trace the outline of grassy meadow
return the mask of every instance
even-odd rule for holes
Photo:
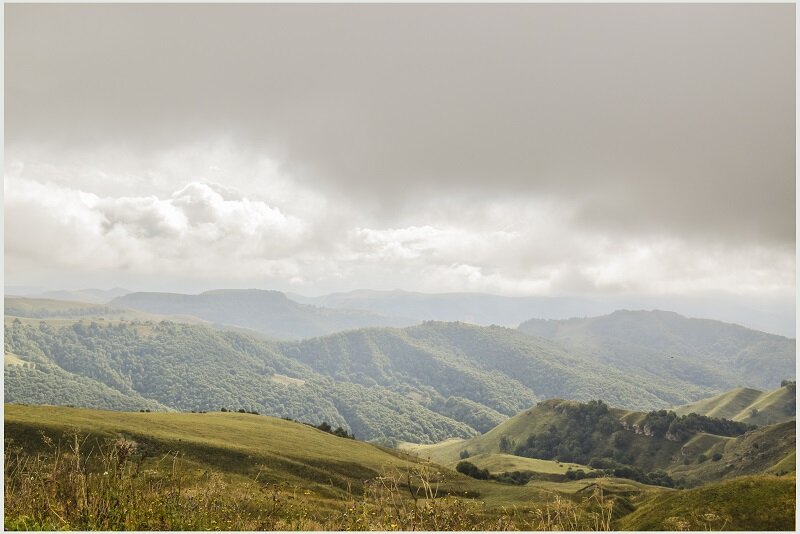
[[[5,528],[11,530],[207,530],[559,530],[666,529],[694,522],[695,516],[724,518],[707,526],[746,529],[761,524],[791,530],[794,520],[784,510],[763,524],[761,515],[737,514],[717,503],[736,486],[704,487],[697,493],[650,486],[625,479],[607,478],[561,481],[567,470],[582,466],[499,454],[476,455],[470,458],[493,471],[530,470],[544,475],[521,485],[469,478],[445,466],[411,454],[337,436],[298,422],[244,413],[152,413],[104,411],[66,407],[5,405]],[[757,477],[745,486],[755,499],[779,497],[785,509],[792,477]],[[661,503],[669,503],[669,515],[655,513],[665,510]]]

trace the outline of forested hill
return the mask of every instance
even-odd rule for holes
[[[676,389],[698,398],[713,390],[719,392],[739,387],[770,389],[777,387],[782,380],[795,377],[795,340],[749,329],[738,325],[703,319],[691,319],[672,312],[656,311],[632,311],[622,310],[605,316],[564,320],[545,320],[533,319],[519,325],[520,331],[558,343],[570,352],[606,366],[626,372],[632,380],[670,384]]]
[[[462,459],[481,466],[509,456],[574,463],[585,466],[574,475],[593,477],[607,475],[620,476],[651,484],[674,486],[694,486],[730,477],[762,473],[781,474],[794,471],[795,437],[794,421],[759,428],[745,423],[693,414],[680,416],[671,411],[633,412],[610,407],[602,401],[579,402],[550,399],[519,413],[485,434],[465,440],[450,440],[432,445],[403,444],[402,448],[445,465],[454,466]]]
[[[128,308],[161,315],[191,315],[221,325],[240,327],[250,329],[276,339],[297,339],[323,335],[344,330],[373,326],[392,326],[399,327],[411,325],[416,321],[361,310],[331,309],[297,303],[289,299],[280,291],[253,290],[214,290],[195,295],[171,293],[140,292],[127,294],[110,301],[111,306]]]
[[[508,417],[544,399],[556,397],[579,400],[604,399],[616,406],[644,410],[676,406],[723,390],[691,382],[691,374],[679,384],[655,376],[645,380],[633,380],[622,370],[563,348],[552,342],[507,328],[432,322],[404,329],[369,328],[294,342],[271,342],[244,333],[215,330],[206,326],[164,322],[40,322],[6,317],[5,335],[5,393],[7,402],[66,404],[126,410],[133,409],[217,410],[223,407],[346,427],[360,438],[429,442],[452,437],[466,437],[489,430]],[[732,380],[746,382],[747,376],[735,376]]]

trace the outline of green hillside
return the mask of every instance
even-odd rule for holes
[[[795,387],[794,383],[787,383],[787,385],[765,392],[749,388],[738,388],[713,397],[678,407],[674,409],[676,413],[681,414],[696,413],[713,417],[720,417],[737,421],[741,421],[757,425],[769,425],[795,419],[796,401]]]
[[[663,469],[679,459],[680,444],[661,438],[647,436],[624,430],[620,420],[629,412],[597,405],[584,415],[576,411],[588,406],[574,401],[548,400],[518,414],[485,434],[464,440],[449,440],[439,444],[418,446],[406,445],[403,449],[418,453],[420,457],[448,465],[455,461],[466,451],[471,455],[489,455],[499,453],[511,453],[521,456],[520,448],[525,446],[529,436],[547,436],[552,432],[559,435],[555,442],[565,444],[567,440],[580,440],[578,451],[565,450],[555,456],[562,462],[588,463],[593,458],[614,458],[622,463],[633,465],[647,471]],[[578,436],[573,432],[578,429],[586,434]],[[565,457],[579,456],[580,460]]]
[[[140,292],[123,295],[111,301],[109,305],[163,315],[192,315],[219,325],[246,328],[276,339],[295,339],[323,335],[345,330],[374,326],[403,326],[412,325],[415,321],[360,310],[332,309],[300,304],[289,299],[282,293],[276,291],[254,290],[213,290],[196,295],[169,293]]]
[[[561,482],[569,472],[584,466],[499,454],[470,456],[471,460],[498,473],[512,470],[531,471],[544,475],[524,485],[469,478],[443,466],[396,451],[341,437],[296,422],[251,414],[227,413],[134,413],[45,406],[5,405],[6,469],[5,529],[246,530],[558,530],[706,528],[739,530],[788,529],[794,522],[794,474],[739,478],[693,490],[669,490],[614,477]]]
[[[79,317],[83,316],[118,315],[124,311],[103,304],[51,299],[18,297],[4,297],[4,309],[5,315],[36,318],[55,317]]]
[[[795,340],[752,330],[737,325],[702,319],[690,319],[672,312],[656,311],[631,311],[623,310],[604,316],[581,319],[557,320],[530,320],[520,325],[520,330],[534,336],[546,338],[560,344],[572,353],[582,355],[588,359],[626,372],[631,380],[670,388],[674,399],[672,405],[687,403],[676,399],[681,397],[696,400],[721,391],[743,386],[760,389],[776,388],[781,381],[795,376]]]
[[[422,458],[446,465],[453,465],[465,458],[482,468],[497,470],[492,464],[510,461],[509,455],[514,455],[520,471],[529,458],[552,464],[529,464],[530,471],[546,473],[542,465],[567,465],[576,461],[587,474],[591,469],[648,482],[690,487],[737,476],[768,473],[781,474],[794,471],[793,457],[796,444],[794,421],[756,428],[723,420],[666,417],[667,412],[632,412],[608,407],[601,403],[582,404],[572,401],[548,400],[516,415],[485,434],[468,439],[449,439],[438,444],[420,445],[405,442],[400,448]],[[669,475],[671,482],[658,473]],[[665,421],[671,421],[668,430]]]
[[[376,476],[385,468],[403,468],[411,461],[388,450],[363,442],[340,438],[303,424],[271,417],[234,413],[139,413],[103,411],[62,407],[24,406],[5,404],[5,436],[28,450],[46,449],[38,433],[41,429],[55,439],[73,429],[100,437],[125,436],[137,442],[147,443],[155,454],[179,449],[190,460],[228,472],[255,475],[261,466],[267,469],[261,474],[276,482],[280,481],[299,483],[331,495],[350,484],[360,484],[364,477]]]
[[[165,409],[181,411],[212,411],[223,407],[344,427],[362,439],[431,443],[454,437],[469,438],[481,432],[490,433],[499,423],[545,398],[567,398],[583,401],[600,398],[616,406],[646,410],[663,407],[672,399],[690,400],[669,381],[632,381],[624,371],[567,350],[555,343],[508,328],[432,322],[402,329],[388,328],[359,329],[306,340],[286,342],[269,341],[242,331],[218,330],[202,325],[158,321],[46,319],[5,317],[5,351],[33,366],[5,366],[5,400],[15,403],[37,403],[119,409]],[[697,385],[694,389],[715,393]]]
[[[272,345],[254,337],[232,332],[221,332],[200,326],[174,323],[76,323],[62,327],[53,327],[46,323],[35,326],[17,320],[6,325],[5,338],[6,350],[33,364],[33,368],[5,367],[5,399],[17,403],[75,404],[101,408],[132,409],[149,406],[115,406],[93,399],[98,384],[139,401],[142,397],[179,411],[212,411],[225,407],[231,410],[242,409],[319,424],[324,421],[347,429],[363,439],[396,438],[420,441],[443,439],[452,435],[468,437],[476,432],[467,425],[434,412],[410,398],[384,388],[335,381],[276,351]],[[62,397],[59,390],[41,387],[42,381],[66,374],[86,378],[87,388],[76,387],[71,395]],[[300,379],[291,382],[282,377]],[[82,394],[82,400],[72,398]]]
[[[674,463],[666,468],[672,476],[686,486],[695,486],[714,481],[745,475],[795,473],[794,459],[796,446],[795,421],[790,421],[779,424],[760,427],[739,437],[729,438],[706,434],[699,434],[683,444],[680,450],[680,461]]]
[[[17,318],[31,324],[38,324],[39,320],[44,320],[53,325],[66,325],[72,323],[76,320],[106,322],[133,321],[153,321],[170,320],[193,324],[205,324],[211,326],[209,322],[191,315],[175,314],[167,316],[111,305],[107,303],[95,303],[82,301],[61,299],[50,299],[39,297],[5,297],[4,301],[6,321]]]
[[[535,530],[558,527],[559,523],[542,521],[532,510],[550,505],[555,497],[551,489],[476,480],[392,450],[336,436],[296,422],[249,414],[225,413],[182,414],[168,413],[124,413],[60,407],[5,405],[6,465],[6,528],[151,529],[347,530],[352,529],[405,530],[458,530],[504,528]],[[76,479],[96,489],[85,504],[68,504],[58,507]],[[567,487],[561,508],[578,513],[585,529],[591,524],[582,511],[582,498],[574,494],[578,487]],[[59,488],[44,507],[23,498],[23,492],[40,497],[56,482]],[[608,484],[610,497],[617,486],[639,494],[650,489],[611,480]],[[32,486],[27,475],[20,477],[20,465],[30,474],[46,468],[48,475]],[[75,431],[82,435],[78,442],[87,455],[75,469]],[[103,506],[107,497],[115,502],[112,515]],[[91,454],[111,451],[110,462]],[[57,466],[42,458],[61,458]]]
[[[793,475],[779,478],[763,476],[739,478],[708,486],[680,492],[660,493],[651,497],[630,514],[620,519],[616,526],[619,530],[726,530],[759,531],[767,530],[794,531],[796,524],[796,506],[795,493],[796,479]]]
[[[646,408],[663,405],[657,394],[651,393],[652,388],[630,382],[623,372],[612,370],[569,353],[554,343],[525,335],[515,330],[501,327],[483,327],[461,323],[426,322],[421,325],[401,329],[365,329],[278,345],[281,352],[335,379],[382,385],[400,389],[412,387],[425,399],[435,390],[443,397],[461,398],[476,402],[504,416],[510,416],[538,400],[562,396],[585,401],[596,398],[604,398],[618,405],[636,404]]]

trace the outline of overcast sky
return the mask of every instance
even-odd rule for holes
[[[66,288],[123,286],[133,289],[196,291],[218,287],[260,287],[314,294],[359,288],[489,292],[510,295],[696,294],[712,291],[792,297],[795,291],[795,5],[292,5],[11,5],[5,5],[5,284]]]

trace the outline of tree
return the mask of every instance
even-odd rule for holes
[[[501,436],[499,446],[500,452],[511,454],[515,447],[515,443],[505,434]]]
[[[456,469],[459,472],[473,478],[485,480],[489,478],[489,474],[488,470],[484,469],[480,469],[476,466],[470,462],[462,460],[457,464]]]

